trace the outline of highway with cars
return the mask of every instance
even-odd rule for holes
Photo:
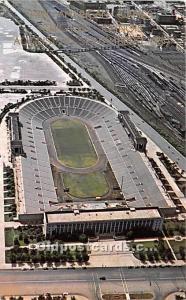
[[[51,291],[62,292],[68,291],[70,293],[74,293],[74,292],[83,294],[91,299],[100,299],[100,294],[115,292],[116,288],[120,292],[126,292],[126,288],[131,292],[151,291],[156,295],[155,299],[159,300],[172,291],[177,291],[185,288],[186,284],[186,267],[172,267],[166,268],[146,268],[142,269],[116,268],[103,268],[71,269],[43,270],[21,271],[17,270],[11,271],[0,271],[0,295],[6,294],[10,295],[11,287],[15,288],[16,293],[28,294],[28,292],[33,294],[39,290],[47,292],[48,289],[47,286],[50,282]]]

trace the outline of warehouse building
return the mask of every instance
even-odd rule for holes
[[[106,3],[102,1],[97,1],[91,0],[93,1],[70,1],[70,5],[76,8],[77,9],[85,11],[88,10],[106,10]]]
[[[156,20],[158,24],[165,25],[175,25],[177,23],[177,19],[176,15],[170,15],[166,14],[168,15],[157,14]]]

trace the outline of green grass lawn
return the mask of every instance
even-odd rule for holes
[[[179,241],[169,240],[170,245],[172,246],[173,250],[177,252],[178,250],[179,252],[179,247],[183,247],[186,248],[186,240]]]
[[[19,238],[19,231],[13,228],[5,228],[5,245],[6,247],[10,247],[14,245],[14,240],[15,238]],[[24,241],[18,241],[20,242],[20,246],[24,246],[25,245]]]
[[[13,199],[5,199],[4,201],[4,205],[15,204],[15,200]]]
[[[166,233],[167,236],[174,236],[178,235],[185,236],[186,230],[186,222],[182,221],[174,220],[165,220],[163,228],[165,233]]]
[[[8,206],[4,206],[4,212],[13,212],[13,208],[12,205],[6,205]]]
[[[103,174],[99,172],[93,172],[95,173],[84,174],[86,175],[74,174],[70,173],[72,174],[67,173],[63,174],[63,179],[65,187],[67,187],[70,189],[69,194],[73,196],[78,198],[93,197],[102,196],[108,192],[109,188],[105,178],[104,174]]]
[[[13,214],[11,213],[7,214],[4,215],[4,220],[5,222],[9,222],[13,220]]]
[[[134,251],[134,256],[142,260],[142,257],[144,257],[143,261],[147,260],[151,260],[151,259],[153,256],[153,260],[158,261],[164,257],[165,255],[164,253],[168,251],[169,249],[169,247],[166,241],[164,240],[159,241],[153,240],[155,241],[148,241],[128,242],[129,248]]]
[[[94,148],[90,138],[86,127],[83,123],[78,120],[61,119],[61,120],[54,121],[51,125],[52,134],[58,157],[59,161],[63,164],[70,167],[79,168],[84,168],[93,166],[97,160],[97,155]]]
[[[157,249],[158,247],[158,242],[154,241],[141,241],[137,242],[129,242],[129,245],[135,248],[135,246],[139,246],[139,244],[141,248],[143,245],[143,249],[149,249],[147,248],[153,249]]]
[[[6,247],[10,247],[14,245],[13,244],[15,233],[13,228],[5,228],[5,245]]]
[[[157,245],[158,243],[154,241],[143,241],[142,243],[145,249],[146,248],[157,248]],[[141,243],[140,241],[139,243]]]
[[[177,258],[180,259],[180,247],[183,247],[184,248],[185,256],[186,254],[186,240],[179,241],[169,240],[171,246]]]
[[[15,228],[5,228],[5,246],[8,247],[14,246],[14,241],[16,238],[19,242],[19,246],[24,246],[28,244],[29,243],[36,243],[37,241],[37,236],[41,235],[38,233],[38,229],[34,227],[32,228],[28,228],[22,227],[22,231],[18,228],[14,229]],[[28,243],[27,243],[24,238],[26,237],[28,239]],[[42,235],[42,227],[40,230]]]

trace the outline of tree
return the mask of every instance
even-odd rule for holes
[[[46,261],[47,262],[51,262],[52,260],[52,256],[50,251],[47,251],[45,255]]]
[[[180,226],[179,230],[181,235],[184,236],[186,232],[185,231],[185,226],[183,225],[181,226]]]
[[[88,262],[89,260],[89,255],[86,253],[82,253],[82,257],[84,262]]]
[[[20,244],[18,238],[15,238],[14,241],[14,245],[19,246],[20,246]]]
[[[154,253],[154,257],[156,261],[159,261],[159,254],[157,250],[152,253]]]
[[[130,239],[133,237],[133,231],[128,231],[126,235],[127,238]]]
[[[66,262],[67,260],[67,255],[65,253],[61,253],[60,256],[61,261]]]
[[[29,240],[27,236],[25,236],[24,238],[24,242],[27,246],[29,244]]]
[[[42,264],[46,262],[46,260],[45,255],[43,250],[42,252],[40,252],[37,256],[38,261]]]
[[[23,262],[28,262],[30,259],[30,255],[27,253],[22,253],[21,260]]]
[[[38,298],[38,300],[45,300],[45,296],[43,295],[39,295]]]
[[[172,253],[170,249],[167,249],[166,252],[167,259],[171,261],[173,258],[173,257]]]
[[[38,262],[39,260],[37,256],[31,256],[30,258],[31,262],[35,263],[34,264]]]
[[[144,252],[142,251],[139,252],[139,257],[142,262],[145,262],[146,260],[146,256]]]
[[[47,293],[46,296],[46,298],[44,299],[48,300],[52,300],[52,297],[50,293]]]
[[[16,261],[17,259],[15,254],[13,253],[11,253],[10,258],[11,263],[16,263]]]
[[[73,261],[74,259],[74,257],[72,253],[70,252],[68,252],[67,255],[67,260],[69,261]]]
[[[37,254],[37,253],[36,249],[31,249],[30,252],[31,257],[32,256],[36,256]]]
[[[184,297],[179,295],[176,295],[175,298],[175,300],[184,300]]]
[[[86,234],[81,234],[79,237],[79,241],[83,243],[86,243],[88,240],[88,238]]]
[[[160,239],[159,241],[158,248],[159,253],[161,257],[164,257],[165,253],[166,248],[165,250],[165,248],[164,241]]]
[[[23,236],[21,232],[19,235],[19,240],[22,241],[23,240]]]
[[[180,246],[179,248],[179,252],[182,260],[185,260],[185,250],[183,246]]]
[[[60,256],[59,252],[55,251],[53,251],[52,256],[52,260],[55,262],[59,262],[60,260]]]
[[[149,261],[153,262],[154,261],[154,257],[152,251],[148,248],[147,254],[148,258]]]
[[[77,251],[76,254],[76,260],[80,262],[83,260],[83,256],[82,256],[81,252]]]

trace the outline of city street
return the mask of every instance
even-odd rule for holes
[[[155,299],[159,300],[169,293],[184,288],[186,284],[186,267],[171,267],[169,268],[128,269],[126,268],[101,268],[81,270],[80,269],[58,270],[16,271],[0,271],[0,295],[24,294],[24,295],[48,292],[55,293],[60,293],[67,291],[70,293],[82,294],[90,299],[100,299],[100,294],[118,292],[122,293],[127,291],[132,292],[140,292],[145,291],[152,292],[156,295]],[[101,278],[105,277],[105,280],[101,280]],[[47,286],[50,282],[50,288]]]

